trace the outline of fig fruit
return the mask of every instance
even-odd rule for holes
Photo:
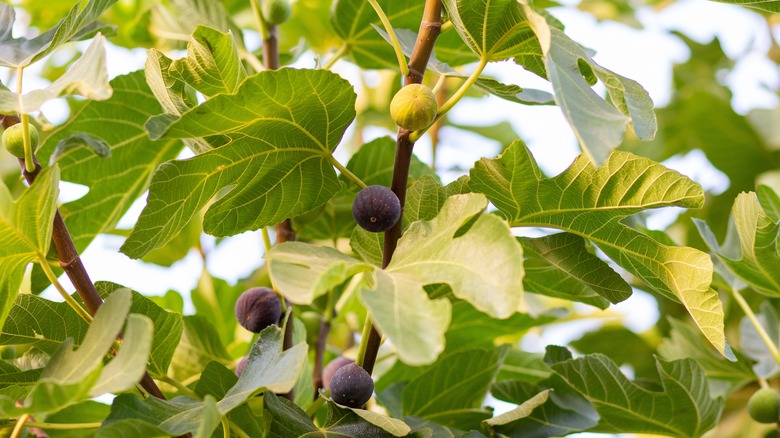
[[[429,127],[434,122],[438,109],[436,98],[432,90],[425,86],[420,84],[410,84],[400,89],[395,95],[391,101],[390,106],[390,113],[392,118],[398,126],[408,130],[415,131]]]
[[[292,7],[289,0],[262,0],[261,5],[261,14],[266,22],[271,25],[278,25],[287,21],[290,17],[292,13]]]
[[[354,361],[345,357],[338,357],[329,362],[326,366],[323,371],[323,387],[326,389],[330,389],[330,385],[333,377],[336,372],[341,368],[347,365],[354,363]]]
[[[748,401],[747,407],[750,415],[756,422],[763,423],[777,423],[780,419],[780,393],[772,388],[761,388],[752,395]]]
[[[360,191],[356,197],[352,205],[352,210],[353,216],[357,223],[364,229],[371,232],[383,232],[388,230],[393,227],[400,218],[401,214],[401,206],[398,197],[389,189],[383,186],[373,185],[365,188]]]
[[[256,287],[247,290],[240,295],[235,305],[235,315],[239,323],[248,330],[254,333],[259,333],[265,328],[273,324],[277,324],[281,316],[281,304],[277,296],[272,289],[265,287]]]
[[[240,377],[242,374],[248,362],[249,356],[247,355],[242,358],[237,365],[235,371],[236,376]]]
[[[4,131],[2,135],[2,142],[7,151],[18,158],[24,158],[23,131],[23,126],[20,122],[11,126]],[[31,146],[33,151],[37,148],[39,141],[39,134],[37,129],[33,124],[28,124]]]
[[[354,363],[343,366],[336,371],[330,383],[330,393],[331,397],[336,403],[353,408],[359,408],[365,404],[372,396],[374,388],[374,383],[370,375],[360,366]]]

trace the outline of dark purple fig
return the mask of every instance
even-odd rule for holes
[[[244,370],[248,362],[249,356],[247,355],[242,358],[237,365],[235,371],[236,376],[240,377]]]
[[[239,323],[248,330],[254,333],[259,333],[265,328],[273,324],[277,324],[281,316],[282,311],[280,302],[277,296],[272,289],[265,287],[256,287],[248,290],[241,294],[236,303],[235,308],[235,315]]]
[[[374,383],[370,375],[360,366],[354,363],[343,366],[336,371],[330,383],[330,393],[331,397],[336,403],[353,408],[359,408],[365,404],[372,396],[374,388]]]
[[[323,371],[323,387],[326,389],[330,389],[331,381],[336,371],[344,366],[354,363],[354,361],[345,357],[339,357],[329,362]]]
[[[394,226],[400,218],[401,214],[401,206],[398,197],[387,187],[376,185],[365,187],[360,191],[356,197],[352,205],[352,210],[353,216],[359,226],[368,231],[373,232],[383,232],[388,230]]]

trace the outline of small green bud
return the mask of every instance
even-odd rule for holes
[[[780,393],[772,388],[761,388],[752,395],[749,400],[747,405],[750,416],[756,421],[760,423],[775,423],[780,421]]]
[[[278,25],[287,21],[290,17],[292,13],[292,8],[290,0],[262,0],[261,7],[261,12],[264,19],[269,25]]]
[[[390,104],[390,113],[392,118],[398,126],[408,130],[415,131],[429,127],[435,119],[438,109],[436,98],[432,91],[426,86],[419,84],[410,84],[400,89],[393,98]]]
[[[24,158],[23,131],[23,126],[20,122],[6,129],[2,135],[2,142],[7,151],[18,158]],[[39,141],[39,134],[36,127],[28,123],[31,146],[33,151],[37,148]]]

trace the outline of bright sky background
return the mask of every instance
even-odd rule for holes
[[[601,65],[637,81],[647,89],[657,106],[665,106],[670,97],[672,63],[685,61],[689,54],[685,44],[667,32],[677,30],[704,44],[717,35],[727,55],[737,60],[736,69],[721,79],[733,89],[733,105],[738,112],[744,113],[754,108],[775,108],[779,99],[773,91],[780,87],[778,68],[764,57],[769,45],[765,20],[758,14],[743,8],[702,0],[681,0],[657,14],[648,8],[640,10],[639,19],[645,27],[640,30],[616,23],[597,23],[590,15],[571,8],[558,8],[550,11],[566,25],[566,33],[574,40],[596,51],[595,60]],[[493,124],[501,120],[509,120],[528,144],[546,174],[556,174],[565,169],[579,152],[574,135],[557,107],[526,107],[491,97],[483,99],[468,99],[457,106],[449,115],[453,122],[467,124]],[[172,288],[186,296],[195,285],[200,274],[202,260],[193,252],[169,269],[130,260],[118,251],[122,238],[99,236],[82,257],[93,280],[111,280],[147,294],[161,294]],[[262,263],[262,241],[258,231],[226,239],[210,252],[208,269],[214,275],[234,282],[247,275]],[[445,128],[439,155],[440,168],[455,166],[469,168],[479,157],[495,154],[499,146],[476,136]],[[672,159],[666,164],[689,176],[708,189],[722,191],[727,183],[726,178],[708,165],[702,154],[692,153],[687,156]],[[626,302],[610,308],[625,315],[624,321],[631,329],[641,332],[654,325],[658,317],[654,300],[638,292]],[[523,342],[523,347],[531,351],[542,351],[546,344],[564,344],[581,336],[584,330],[598,327],[599,322],[589,324],[579,321],[572,326],[562,325],[546,329],[541,336],[530,334]],[[550,91],[548,83],[509,62],[489,66],[487,72],[506,82]],[[108,66],[111,77],[143,67],[145,52],[111,48],[108,52]],[[45,115],[55,122],[61,122],[64,103],[55,102],[45,106]],[[655,217],[650,227],[662,228],[676,217],[674,212],[666,212]],[[349,63],[339,62],[335,70],[354,82],[355,70]],[[423,161],[430,160],[430,147],[425,138],[417,145],[416,152]],[[145,204],[138,202],[120,225],[129,227]],[[303,57],[296,65],[309,68],[314,65],[313,57]],[[44,85],[29,75],[25,81],[26,89]],[[71,199],[84,190],[66,190],[64,195]],[[213,247],[214,238],[205,237],[209,247]],[[447,174],[444,179],[453,180],[459,174]],[[58,299],[57,293],[47,293],[47,298]],[[384,135],[388,132],[376,130],[373,135]],[[576,306],[587,312],[588,306]]]

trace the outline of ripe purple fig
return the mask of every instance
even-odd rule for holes
[[[323,371],[323,387],[326,389],[330,389],[331,381],[336,371],[341,368],[347,365],[354,363],[354,361],[345,357],[338,357],[329,362]]]
[[[391,190],[386,187],[377,185],[372,185],[361,190],[356,197],[352,205],[352,210],[353,216],[357,223],[364,229],[371,232],[383,232],[388,230],[393,227],[400,218],[401,214],[401,207],[399,199]]]
[[[248,290],[241,294],[236,303],[235,308],[235,315],[239,323],[248,330],[254,333],[259,333],[265,328],[273,324],[277,324],[281,316],[281,304],[277,296],[272,289],[265,287],[256,287]]]
[[[374,383],[370,375],[360,366],[354,363],[343,366],[336,371],[330,383],[330,393],[331,397],[336,403],[353,408],[359,408],[365,404],[372,396],[374,388]]]

